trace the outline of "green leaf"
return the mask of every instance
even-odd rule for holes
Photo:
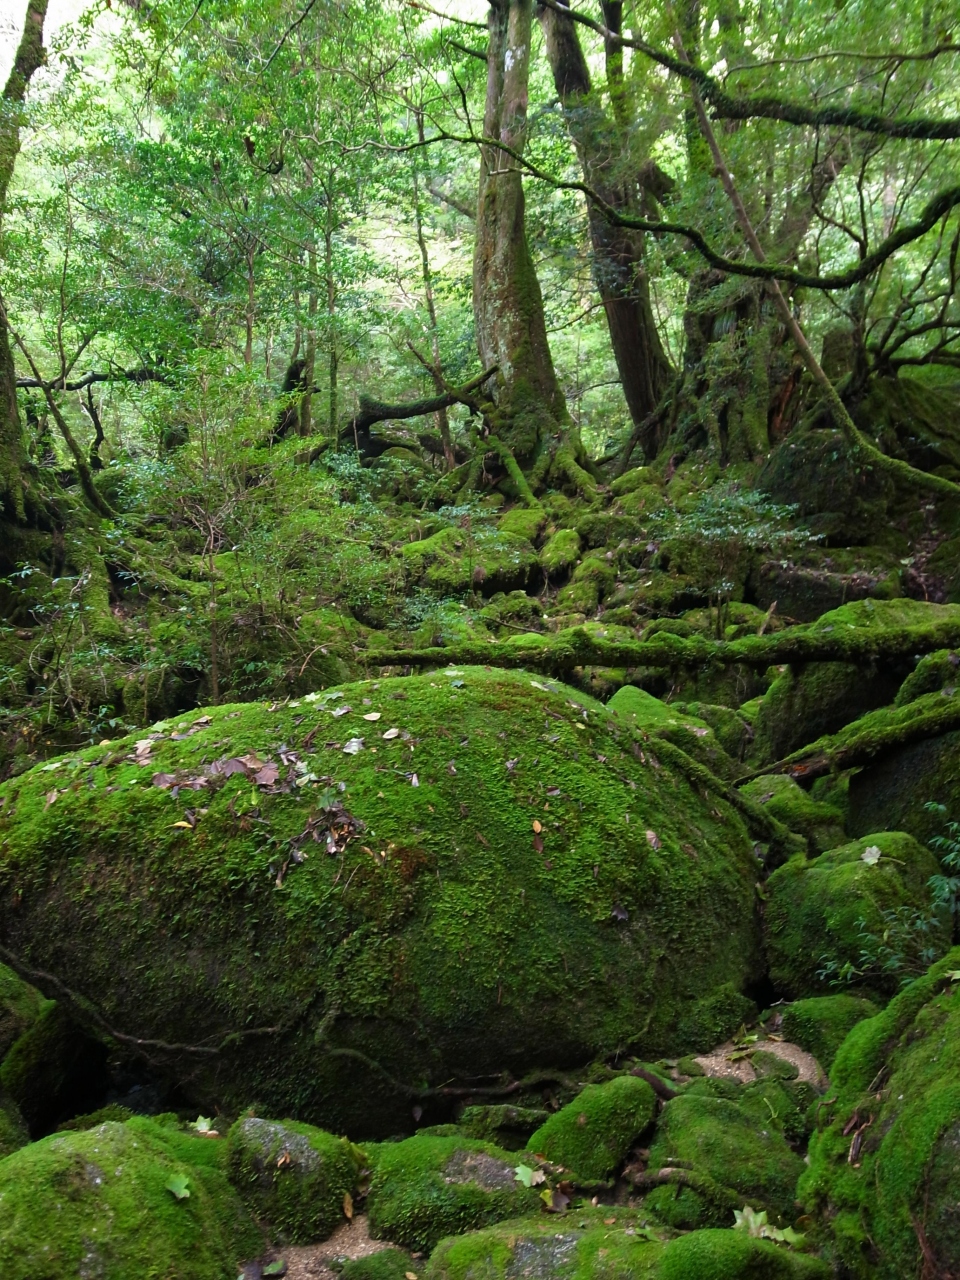
[[[192,1123],[192,1127],[200,1134],[205,1134],[211,1132],[212,1126],[212,1119],[201,1115]]]
[[[540,1170],[535,1170],[521,1163],[514,1169],[515,1179],[525,1187],[530,1188],[534,1186],[542,1184],[545,1180],[545,1174]]]
[[[165,1184],[165,1188],[173,1194],[176,1199],[183,1200],[190,1197],[190,1192],[188,1188],[189,1178],[184,1174],[180,1173],[175,1173],[168,1178]]]

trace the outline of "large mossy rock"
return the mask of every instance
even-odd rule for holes
[[[815,799],[788,775],[773,774],[754,779],[742,787],[742,793],[765,807],[772,815],[789,829],[803,836],[812,856],[846,843],[842,812],[834,806]]]
[[[861,967],[865,932],[881,938],[889,924],[883,914],[905,908],[929,917],[932,903],[927,881],[939,870],[935,857],[904,832],[882,832],[869,835],[831,850],[812,860],[797,854],[772,874],[767,883],[768,900],[765,913],[765,935],[770,977],[778,990],[792,998],[829,993],[832,982],[845,980],[845,966]],[[903,974],[891,969],[866,971],[856,985],[882,996],[895,993]],[[924,937],[924,944],[945,950],[949,943],[948,922],[944,917]]]
[[[794,1252],[767,1240],[753,1238],[740,1231],[713,1229],[692,1232],[672,1242],[666,1249],[656,1280],[830,1280],[832,1269],[819,1259]]]
[[[607,703],[607,708],[626,724],[663,738],[677,746],[706,766],[718,777],[734,777],[739,770],[718,741],[714,731],[706,721],[676,708],[634,685],[623,685]]]
[[[524,588],[537,562],[536,552],[527,538],[501,530],[482,528],[475,533],[448,527],[423,540],[407,543],[402,552],[403,569],[409,579],[443,595],[457,595],[479,588],[486,594]]]
[[[374,1238],[384,1239],[413,1250],[429,1252],[443,1236],[460,1233],[533,1212],[541,1205],[537,1190],[523,1186],[515,1176],[516,1159],[493,1145],[452,1135],[419,1134],[402,1142],[382,1144],[371,1153],[374,1167],[367,1202],[370,1231]]]
[[[656,1113],[656,1096],[648,1082],[633,1076],[621,1076],[603,1084],[587,1086],[573,1101],[551,1116],[533,1133],[528,1144],[529,1150],[571,1171],[584,1181],[599,1181],[609,1178],[625,1160],[634,1142],[652,1122]]]
[[[855,1280],[896,1280],[919,1275],[941,1276],[954,1275],[960,1252],[960,981],[960,948],[955,948],[923,977],[904,989],[879,1015],[856,1025],[843,1043],[834,1063],[830,1081],[837,1103],[821,1113],[822,1130],[811,1141],[810,1166],[800,1182],[800,1194],[834,1250],[844,1273]]]
[[[278,1122],[256,1117],[244,1117],[230,1129],[228,1144],[228,1175],[261,1222],[269,1224],[273,1240],[283,1243],[308,1244],[326,1239],[343,1219],[345,1197],[355,1195],[363,1162],[363,1152],[348,1141],[305,1124],[290,1121]]]
[[[849,806],[848,827],[853,835],[884,828],[905,830],[924,843],[943,834],[945,821],[960,819],[960,730],[910,744],[885,753],[874,762],[859,770],[851,777],[848,795]],[[930,709],[943,695],[932,695],[923,699],[916,710]],[[945,814],[932,809],[927,805],[945,805]],[[907,704],[906,711],[914,704]]]
[[[699,791],[590,699],[528,674],[471,669],[367,682],[286,704],[226,706],[159,724],[150,733],[84,751],[4,784],[0,840],[0,921],[7,945],[36,968],[62,977],[120,1032],[219,1052],[186,1052],[174,1065],[196,1102],[298,1117],[359,1140],[404,1130],[418,1089],[453,1078],[578,1063],[626,1048],[651,1057],[692,1047],[703,1011],[718,991],[725,1009],[759,970],[755,852],[740,819],[721,797]]]
[[[908,659],[901,663],[887,661],[861,664],[832,662],[814,663],[786,671],[777,678],[765,694],[756,719],[752,758],[761,763],[777,760],[824,735],[831,734],[870,711],[892,702],[913,664]],[[829,633],[849,628],[868,629],[880,633],[960,619],[960,606],[931,604],[911,599],[882,601],[869,599],[850,603],[821,616],[809,629],[812,634]]]
[[[677,1167],[690,1172],[686,1183],[668,1183],[651,1191],[645,1202],[668,1225],[681,1229],[733,1226],[733,1210],[746,1203],[788,1224],[793,1221],[795,1188],[804,1164],[786,1141],[779,1114],[789,1107],[769,1102],[782,1091],[776,1081],[758,1083],[748,1091],[730,1087],[731,1097],[716,1096],[720,1091],[711,1080],[698,1083],[665,1105],[650,1152],[649,1169],[656,1170]]]
[[[192,1280],[234,1280],[242,1259],[260,1253],[263,1239],[220,1167],[222,1142],[193,1137],[137,1117],[124,1124],[109,1121],[89,1130],[53,1135],[0,1160],[0,1270],[5,1280],[131,1280],[135,1277],[188,1277]]]
[[[782,1008],[780,1027],[786,1039],[812,1054],[828,1074],[838,1049],[854,1025],[878,1013],[877,1006],[871,1000],[843,993],[798,1000]]]

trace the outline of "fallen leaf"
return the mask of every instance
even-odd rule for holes
[[[365,713],[362,718],[367,721],[372,721],[370,722],[378,721],[381,717],[381,712],[371,712],[369,713]]]
[[[349,1220],[352,1220],[354,1212],[354,1208],[352,1196],[349,1192],[345,1192],[343,1198],[342,1206],[345,1217]]]
[[[211,716],[203,716],[194,721],[193,724],[195,726],[202,726],[209,725],[212,721]]]
[[[277,782],[279,775],[279,768],[274,762],[267,762],[253,775],[253,781],[260,786],[272,786]]]
[[[222,762],[220,772],[227,777],[240,773],[247,773],[247,766],[244,761],[238,758],[231,758]]]
[[[655,832],[651,830],[647,830],[645,833],[646,838],[651,847],[655,850],[659,850],[661,847],[661,841]]]
[[[285,1150],[277,1160],[276,1164],[278,1168],[282,1168],[289,1167],[292,1162],[290,1152]]]
[[[514,1168],[515,1180],[525,1187],[528,1188],[544,1183],[546,1179],[542,1170],[536,1170],[531,1167],[524,1164],[520,1164]]]
[[[548,1212],[559,1213],[565,1212],[570,1203],[570,1197],[562,1191],[558,1189],[545,1189],[541,1194],[541,1198]]]
[[[212,1118],[201,1116],[190,1125],[200,1134],[205,1134],[211,1131],[212,1125]]]
[[[542,825],[538,820],[534,819],[532,823],[532,828],[535,833],[539,834],[543,830]]]
[[[397,728],[390,728],[382,734],[383,739],[390,740],[397,738],[401,731]]]
[[[165,1189],[171,1192],[177,1200],[183,1200],[190,1197],[190,1192],[188,1188],[189,1179],[185,1174],[179,1173],[175,1173],[170,1176],[165,1183]]]
[[[178,821],[171,824],[173,828],[178,828],[193,829],[193,824],[189,822],[185,821]]]
[[[533,838],[533,847],[537,853],[542,853],[544,849],[544,843],[541,835],[535,834]]]
[[[410,782],[413,787],[419,787],[419,779],[417,773],[413,773],[410,775]]]
[[[285,1259],[281,1258],[270,1262],[264,1265],[261,1270],[261,1276],[267,1278],[280,1278],[287,1275],[288,1267]]]
[[[353,755],[357,754],[364,749],[364,740],[361,738],[352,738],[346,742],[342,749],[343,753]]]
[[[348,713],[352,710],[351,706],[344,704],[343,706],[333,709],[331,714],[335,717],[339,717]]]
[[[46,794],[46,803],[45,807],[48,807],[55,802],[59,794],[58,790],[54,789]]]
[[[612,917],[620,921],[627,921],[629,917],[627,911],[619,903],[615,903],[612,908],[611,913]]]
[[[861,860],[870,866],[876,865],[882,856],[882,852],[879,846],[873,845],[864,849],[861,855]]]
[[[159,772],[152,776],[152,785],[164,789],[171,787],[176,781],[175,775]]]
[[[519,757],[517,757],[506,761],[506,767],[508,771],[514,771],[516,767],[519,762]]]

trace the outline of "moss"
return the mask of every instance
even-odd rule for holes
[[[650,1124],[656,1112],[656,1096],[648,1083],[634,1076],[620,1076],[604,1084],[588,1085],[573,1101],[550,1117],[530,1137],[528,1149],[573,1172],[583,1181],[600,1181],[610,1177],[625,1160],[634,1142]]]
[[[498,527],[502,532],[518,536],[533,544],[537,542],[548,520],[548,513],[540,506],[531,507],[515,506],[498,520]]]
[[[663,494],[660,488],[647,484],[641,484],[619,499],[617,509],[625,515],[639,521],[649,520],[650,516],[662,510],[666,504]]]
[[[260,1252],[262,1239],[218,1165],[218,1142],[181,1136],[143,1119],[125,1124],[108,1122],[85,1132],[57,1134],[23,1148],[0,1162],[0,1252],[5,1280],[61,1280],[69,1276],[96,1276],[106,1280],[128,1280],[135,1276],[190,1276],[192,1280],[234,1280],[240,1259]],[[188,1195],[178,1199],[167,1187],[171,1179],[185,1180]]]
[[[960,814],[960,773],[956,764],[960,750],[960,731],[944,733],[886,751],[877,759],[855,773],[850,779],[848,829],[855,835],[886,827],[905,830],[923,843],[943,833],[944,817],[954,819]],[[893,723],[893,715],[876,714],[850,729],[861,729],[867,734]],[[918,700],[907,705],[904,714],[924,713],[924,703]],[[947,701],[940,695],[924,695],[924,701],[932,704],[931,711]],[[946,815],[927,809],[929,803],[946,805]]]
[[[913,671],[904,681],[897,693],[894,703],[897,707],[904,706],[926,694],[956,687],[960,678],[960,657],[955,651],[942,650],[923,656]]]
[[[384,1248],[374,1253],[347,1261],[340,1272],[341,1280],[404,1280],[408,1273],[416,1274],[415,1265],[406,1253],[396,1248]]]
[[[403,567],[409,579],[443,595],[457,595],[479,587],[488,595],[499,590],[510,591],[525,586],[536,562],[536,553],[528,540],[515,534],[487,529],[471,532],[458,528],[448,528],[420,541],[407,543],[402,550]]]
[[[33,1136],[38,1137],[49,1133],[64,1119],[101,1101],[106,1084],[107,1049],[101,1042],[93,1038],[75,1022],[60,1004],[48,1000],[39,1017],[13,1045],[0,1065],[0,1082],[16,1103]]]
[[[785,1007],[782,1012],[781,1028],[785,1037],[814,1055],[828,1074],[841,1043],[857,1023],[876,1014],[877,1006],[869,1000],[847,994],[836,994],[799,1000]]]
[[[519,1150],[525,1147],[530,1136],[548,1117],[549,1113],[543,1109],[518,1106],[509,1104],[467,1106],[459,1117],[458,1124],[467,1136],[478,1140],[492,1142],[508,1151]]]
[[[832,1274],[830,1267],[818,1259],[799,1254],[765,1240],[752,1238],[742,1231],[707,1229],[694,1232],[670,1243],[665,1251],[657,1273],[657,1280],[828,1280]]]
[[[0,1160],[14,1151],[26,1145],[29,1141],[28,1131],[18,1107],[12,1098],[0,1086]]]
[[[684,1196],[676,1197],[676,1186],[666,1185],[648,1194],[645,1204],[673,1227],[732,1226],[731,1193],[757,1210],[766,1209],[773,1219],[793,1222],[796,1181],[803,1169],[803,1162],[792,1150],[768,1111],[765,1120],[758,1107],[707,1094],[700,1080],[665,1105],[650,1152],[649,1169],[658,1169],[679,1164],[705,1183],[704,1191],[686,1187]],[[710,1194],[710,1186],[722,1189],[722,1194]]]
[[[771,978],[778,990],[794,998],[828,992],[832,975],[817,976],[826,963],[860,965],[863,946],[860,921],[866,930],[878,935],[885,931],[884,911],[905,907],[928,913],[931,901],[927,883],[938,867],[933,855],[904,832],[881,832],[866,836],[809,860],[798,854],[773,873],[767,882],[766,939]],[[865,989],[889,995],[897,988],[899,973],[869,972],[863,979]],[[863,861],[864,851],[877,846],[882,852],[878,862]],[[938,941],[942,950],[949,942],[945,921]],[[926,945],[938,945],[936,929],[926,940]]]
[[[285,1243],[306,1244],[326,1239],[343,1219],[344,1196],[355,1194],[364,1154],[346,1140],[313,1127],[293,1121],[276,1122],[254,1117],[240,1118],[230,1130],[228,1142],[229,1177],[261,1221],[269,1224],[273,1238]]]
[[[575,568],[570,583],[559,592],[557,599],[558,608],[590,614],[596,611],[599,604],[612,588],[616,580],[616,569],[603,553],[596,552],[585,556]]]
[[[515,1277],[528,1277],[532,1280],[657,1280],[657,1268],[663,1252],[662,1244],[642,1225],[636,1214],[606,1206],[596,1209],[585,1207],[563,1217],[549,1216],[506,1223],[440,1242],[421,1275],[421,1280],[511,1280]]]
[[[685,704],[673,704],[675,711],[688,716],[712,729],[719,745],[734,761],[742,759],[752,735],[748,719],[743,715],[742,708],[738,711],[725,706],[696,701]]]
[[[657,698],[633,685],[625,685],[608,701],[607,708],[632,727],[640,728],[678,746],[720,777],[733,778],[738,771],[734,763],[719,744],[713,731],[705,721]]]
[[[660,487],[660,478],[654,467],[649,466],[642,466],[631,469],[612,481],[610,485],[610,491],[617,498],[633,492],[641,486]]]
[[[556,580],[568,574],[575,566],[580,556],[582,544],[576,529],[559,529],[550,537],[540,552],[539,559],[540,566],[548,576]]]
[[[687,1050],[677,1030],[688,1009],[729,982],[736,990],[758,973],[754,853],[741,819],[724,799],[656,757],[591,699],[542,676],[456,667],[448,673],[364,682],[289,704],[223,706],[155,726],[149,739],[136,736],[70,756],[57,772],[58,799],[48,804],[52,773],[38,769],[0,787],[0,917],[8,947],[95,998],[109,1024],[130,1034],[180,1043],[216,1045],[235,1031],[279,1026],[281,1031],[226,1044],[209,1066],[195,1055],[183,1060],[194,1104],[239,1113],[253,1097],[261,1110],[317,1123],[360,1140],[397,1131],[409,1123],[410,1089],[550,1062],[561,1067],[627,1049],[653,1056]],[[337,800],[366,828],[338,852],[327,853],[325,808]],[[278,767],[276,783],[258,787],[244,773],[213,774],[213,763],[255,752]],[[158,774],[179,778],[181,792],[151,782]],[[365,750],[345,755],[343,744],[362,737]],[[153,742],[137,756],[136,740]]]
[[[809,1168],[801,1180],[800,1193],[845,1273],[856,1280],[901,1280],[929,1269],[930,1274],[949,1274],[960,1254],[960,986],[951,976],[960,969],[960,948],[955,948],[923,977],[904,989],[881,1013],[854,1026],[837,1054],[831,1078],[836,1104],[821,1112],[821,1130],[811,1140]]]
[[[515,1179],[515,1158],[491,1144],[455,1137],[417,1135],[404,1141],[378,1147],[367,1202],[370,1230],[374,1238],[386,1239],[410,1249],[429,1252],[443,1236],[460,1233],[533,1211],[540,1203],[538,1191],[524,1187]]]
[[[613,546],[620,542],[638,540],[646,536],[641,524],[635,517],[611,512],[596,512],[588,515],[578,522],[577,531],[585,545],[590,548],[603,548]]]
[[[0,1062],[4,1058],[11,1046],[39,1016],[48,1003],[41,994],[25,982],[7,966],[0,964]]]
[[[732,1036],[738,1027],[753,1020],[757,1013],[756,1004],[731,984],[725,984],[715,991],[701,998],[682,1014],[679,1028],[682,1040],[699,1053],[708,1051]]]
[[[864,714],[893,700],[911,663],[907,658],[879,663],[821,662],[783,673],[766,693],[756,720],[756,734],[752,757],[761,763],[781,759],[799,747],[840,729]],[[853,628],[882,631],[947,622],[960,618],[956,606],[944,606],[908,599],[887,601],[861,600],[824,614],[809,630],[811,635],[828,634]]]
[[[745,784],[741,789],[742,793],[762,804],[769,812],[791,830],[803,835],[812,855],[822,853],[846,842],[841,812],[831,805],[815,800],[788,775],[767,775]]]
[[[132,1118],[135,1113],[125,1106],[115,1103],[110,1103],[96,1111],[73,1117],[58,1125],[56,1132],[81,1131],[87,1129],[94,1128],[108,1121],[123,1123]]]

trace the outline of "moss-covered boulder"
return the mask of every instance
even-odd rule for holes
[[[46,1000],[39,1016],[14,1043],[0,1065],[0,1085],[16,1104],[33,1137],[42,1137],[54,1130],[63,1120],[100,1106],[104,1100],[108,1083],[108,1050],[102,1040],[77,1023],[61,1003]]]
[[[914,669],[906,678],[898,691],[894,701],[896,707],[904,706],[927,694],[944,690],[955,690],[960,682],[960,654],[952,650],[940,650],[923,656]]]
[[[755,740],[751,756],[761,763],[778,759],[824,735],[833,733],[866,713],[893,701],[912,664],[907,659],[900,663],[885,661],[877,664],[813,663],[796,670],[788,669],[768,688],[755,722]],[[868,599],[850,603],[821,616],[810,628],[811,633],[829,633],[850,627],[865,628],[881,632],[960,618],[960,606],[940,605],[909,599],[883,601]]]
[[[877,832],[829,851],[811,861],[797,854],[772,874],[767,883],[768,900],[765,912],[765,932],[770,976],[778,990],[794,998],[828,992],[836,981],[853,981],[865,991],[888,995],[896,991],[905,971],[879,963],[864,965],[865,934],[881,939],[892,923],[888,913],[904,909],[926,919],[931,913],[930,877],[938,872],[938,864],[932,854],[904,832]],[[948,920],[935,919],[929,930],[914,940],[943,951],[949,944]]]
[[[391,1247],[386,1247],[375,1252],[356,1258],[348,1260],[339,1273],[341,1280],[404,1280],[408,1274],[417,1274],[416,1265],[405,1251]]]
[[[443,1236],[457,1234],[531,1212],[541,1206],[537,1190],[523,1186],[515,1175],[516,1158],[490,1144],[473,1141],[458,1135],[419,1134],[402,1142],[382,1144],[372,1152],[373,1170],[367,1202],[370,1232],[376,1238],[385,1239],[413,1250],[429,1252]]]
[[[841,810],[832,805],[815,799],[788,775],[774,774],[755,779],[741,787],[742,793],[767,808],[770,813],[792,831],[805,837],[810,854],[817,855],[847,842]]]
[[[0,964],[0,1062],[4,1058],[13,1044],[38,1018],[48,1003],[41,994],[25,982],[7,966]]]
[[[681,1027],[713,991],[738,991],[759,974],[755,854],[739,816],[721,797],[697,790],[594,702],[541,677],[471,668],[360,683],[285,704],[224,706],[157,725],[147,734],[75,753],[54,770],[34,770],[0,787],[0,925],[10,948],[92,1000],[111,1026],[127,1034],[197,1047],[172,1060],[196,1104],[295,1116],[360,1140],[406,1129],[416,1091],[452,1078],[575,1064],[628,1047],[649,1057],[685,1050]]]
[[[708,767],[712,772],[721,777],[732,777],[737,771],[735,764],[717,740],[713,730],[706,721],[662,701],[644,690],[632,685],[623,685],[607,703],[609,710],[630,726],[640,728],[673,743]]]
[[[542,1125],[550,1113],[540,1108],[518,1106],[512,1104],[468,1105],[458,1118],[458,1128],[470,1138],[491,1142],[505,1150],[510,1151],[523,1149],[532,1133]]]
[[[259,1219],[269,1226],[273,1238],[283,1243],[306,1244],[326,1239],[343,1219],[345,1198],[355,1194],[364,1158],[362,1152],[351,1143],[312,1126],[291,1121],[277,1122],[257,1117],[242,1117],[230,1130],[228,1144],[229,1177]]]
[[[549,578],[555,581],[567,575],[576,565],[580,556],[582,545],[579,533],[574,529],[560,529],[551,536],[541,550],[539,557],[540,566]]]
[[[784,1007],[781,1016],[780,1027],[785,1038],[813,1054],[828,1074],[838,1049],[847,1035],[857,1023],[878,1013],[877,1006],[870,1000],[848,994],[840,993],[831,995],[798,1000]]]
[[[583,1181],[599,1181],[609,1178],[625,1160],[634,1142],[652,1122],[656,1113],[656,1096],[648,1082],[633,1076],[621,1076],[603,1084],[589,1085],[570,1103],[551,1116],[533,1133],[528,1144],[529,1150],[574,1173]]]
[[[585,1208],[559,1218],[553,1215],[510,1222],[444,1240],[437,1245],[421,1275],[421,1280],[510,1280],[528,1276],[533,1280],[657,1280],[664,1245],[643,1224],[636,1214],[606,1207],[599,1210]]]
[[[262,1237],[221,1169],[222,1142],[190,1136],[146,1119],[136,1118],[124,1124],[108,1122],[89,1130],[54,1135],[29,1145],[0,1161],[0,1255],[4,1280],[66,1280],[96,1277],[100,1280],[129,1280],[133,1277],[188,1276],[193,1280],[234,1280],[240,1261],[261,1251]]]
[[[855,1026],[837,1053],[830,1079],[837,1103],[821,1111],[821,1130],[811,1139],[809,1168],[801,1180],[799,1192],[835,1253],[843,1272],[856,1280],[900,1280],[911,1275],[953,1275],[960,1253],[960,981],[960,948],[955,948],[923,977],[904,989],[880,1014]]]
[[[525,587],[536,561],[536,552],[526,537],[482,526],[475,533],[458,528],[444,529],[423,540],[407,543],[402,550],[403,569],[409,579],[443,595],[456,595],[477,589],[486,594]]]
[[[650,1151],[649,1170],[679,1168],[687,1171],[678,1183],[668,1183],[651,1191],[645,1202],[666,1224],[680,1229],[733,1225],[733,1210],[747,1203],[756,1210],[766,1210],[773,1221],[793,1222],[796,1184],[804,1164],[789,1145],[771,1107],[762,1115],[762,1099],[754,1094],[752,1102],[714,1095],[709,1082],[698,1081],[683,1094],[665,1104]]]
[[[855,835],[884,828],[905,830],[923,843],[944,833],[944,820],[960,818],[960,730],[924,739],[886,752],[851,777],[848,794],[849,807],[848,828]],[[921,701],[907,703],[899,714],[922,713],[943,698],[943,694],[923,695]],[[942,814],[929,805],[944,805],[946,812]],[[876,713],[875,721],[879,724],[882,713]]]
[[[15,1102],[0,1085],[0,1159],[29,1143],[29,1134],[22,1116]]]
[[[767,1240],[752,1238],[744,1232],[733,1230],[705,1229],[696,1231],[673,1241],[668,1245],[657,1273],[657,1280],[830,1280],[832,1269],[819,1259],[801,1254]]]

